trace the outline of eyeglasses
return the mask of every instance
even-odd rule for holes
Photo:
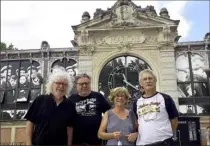
[[[61,86],[61,85],[64,86],[68,86],[68,84],[67,83],[59,82],[54,82],[56,85]]]
[[[84,82],[82,83],[75,83],[79,85],[79,86],[83,86],[83,85],[87,86],[91,83],[89,82]]]
[[[152,77],[146,77],[148,78],[143,78],[143,81],[147,81],[147,80],[151,81],[155,79]]]

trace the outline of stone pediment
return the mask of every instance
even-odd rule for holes
[[[145,8],[141,8],[141,6],[138,6],[134,4],[131,0],[119,0],[111,7],[113,8],[109,8],[105,11],[106,10],[97,9],[92,20],[89,20],[78,25],[72,27],[74,31],[79,30],[90,29],[88,30],[95,29],[103,29],[116,28],[135,27],[155,27],[167,25],[172,26],[178,26],[179,21],[170,19],[165,17],[158,16],[153,6],[148,6]]]

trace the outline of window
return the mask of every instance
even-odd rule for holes
[[[31,102],[41,93],[41,80],[42,80],[40,64],[39,63],[35,61],[25,60],[15,60],[13,61],[1,61],[0,66],[0,76],[1,74],[0,91],[1,113],[0,121],[1,120],[18,120],[23,119]]]
[[[177,80],[179,93],[179,107],[180,111],[182,114],[193,115],[209,115],[210,113],[210,102],[209,77],[207,73],[205,71],[206,66],[209,66],[209,56],[207,52],[199,50],[191,50],[189,51],[177,51],[176,54],[176,62]]]

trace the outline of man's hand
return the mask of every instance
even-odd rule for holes
[[[128,135],[126,135],[127,138],[129,142],[135,142],[136,138],[137,138],[138,134],[136,131],[135,133],[131,133]]]

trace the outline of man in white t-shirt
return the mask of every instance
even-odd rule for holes
[[[175,133],[178,125],[178,112],[173,100],[169,95],[161,93],[156,91],[156,83],[157,79],[153,72],[147,69],[142,71],[139,75],[139,79],[140,87],[143,89],[144,93],[133,105],[133,109],[138,119],[138,123],[139,127],[138,126],[139,134],[135,145],[152,146],[169,146],[172,144],[173,140],[172,138],[174,133]]]

